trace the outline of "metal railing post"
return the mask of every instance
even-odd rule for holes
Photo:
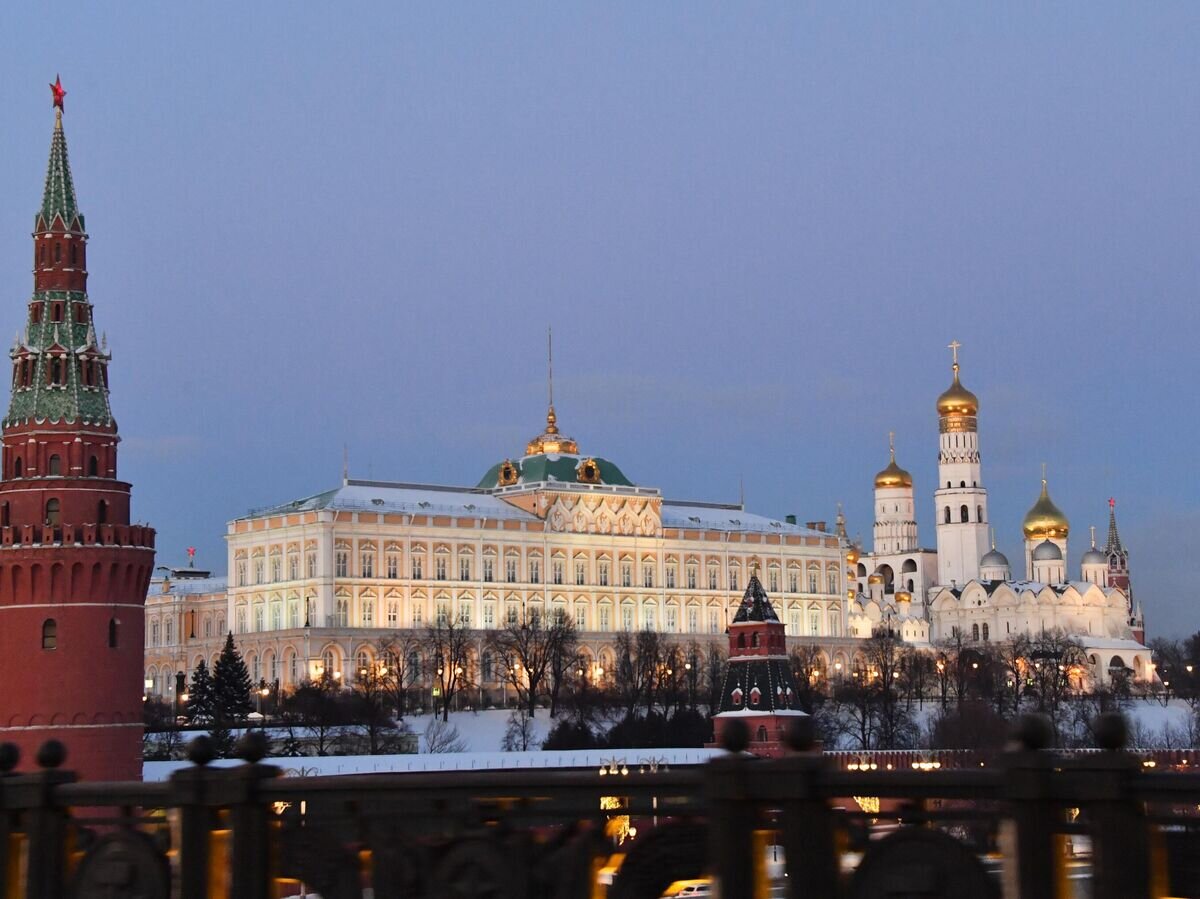
[[[783,841],[788,877],[788,899],[815,897],[836,899],[840,892],[839,876],[840,865],[836,818],[822,790],[821,777],[828,767],[816,741],[812,718],[800,718],[792,722],[785,733],[789,747],[798,754],[770,764],[777,775],[781,793],[787,797],[782,807]]]
[[[279,776],[280,768],[259,764],[266,754],[267,744],[265,736],[259,731],[248,731],[239,744],[239,756],[248,763],[228,772],[234,792],[234,800],[231,805],[232,835],[232,856],[231,899],[269,899],[271,892],[271,874],[270,813],[259,794],[259,787],[262,781]]]
[[[1020,747],[1003,755],[1001,762],[1004,768],[1004,792],[1009,808],[1009,819],[1002,829],[1002,840],[1010,844],[1005,847],[1004,896],[1009,899],[1056,899],[1060,860],[1056,855],[1055,827],[1062,810],[1053,800],[1051,791],[1052,760],[1046,751],[1054,735],[1049,721],[1040,715],[1024,715],[1018,722],[1015,735]]]
[[[210,771],[206,766],[213,760],[215,754],[208,736],[197,736],[189,745],[188,756],[194,767],[177,771],[170,776],[171,801],[179,809],[180,823],[180,852],[179,873],[180,899],[209,899],[209,862],[213,812],[210,803],[214,778],[220,776],[219,772]]]
[[[1077,760],[1073,767],[1088,774],[1082,781],[1093,796],[1086,804],[1093,844],[1093,899],[1150,899],[1151,874],[1148,822],[1142,804],[1134,799],[1132,788],[1134,776],[1140,768],[1140,760],[1124,751],[1128,734],[1125,720],[1119,713],[1106,713],[1098,719],[1094,729],[1101,753]]]
[[[16,886],[15,867],[15,860],[9,860],[10,844],[13,834],[12,817],[6,797],[5,781],[11,777],[11,773],[19,761],[20,755],[19,748],[13,743],[2,743],[0,747],[0,899],[14,899]]]
[[[741,755],[748,744],[748,731],[743,721],[734,719],[725,730],[723,747],[731,754],[711,760],[705,769],[705,785],[710,803],[709,832],[709,850],[722,899],[754,899],[754,844],[753,833],[757,810],[749,798],[747,779],[752,761]]]
[[[36,759],[41,771],[35,774],[10,779],[9,786],[24,792],[22,804],[27,814],[26,832],[29,839],[26,894],[29,899],[62,899],[65,895],[65,870],[68,815],[66,810],[58,807],[54,795],[57,786],[75,781],[76,777],[72,772],[58,770],[66,758],[66,749],[58,740],[49,740],[40,747]]]

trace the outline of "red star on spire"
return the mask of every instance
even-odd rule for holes
[[[64,98],[67,92],[62,87],[60,78],[56,73],[56,82],[50,85],[53,96],[53,105],[55,108],[64,109]]]
[[[1115,506],[1115,498],[1110,497],[1109,502],[1110,509],[1114,508]]]

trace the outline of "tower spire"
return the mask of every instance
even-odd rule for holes
[[[554,405],[553,386],[553,356],[552,327],[548,327],[547,331],[548,341],[547,345],[548,355],[548,405],[546,433],[552,435],[558,433],[556,421],[557,421]]]
[[[78,212],[75,190],[71,173],[62,121],[66,91],[62,88],[60,79],[56,75],[56,82],[50,85],[55,113],[55,123],[41,207],[35,226],[36,230],[44,231],[52,228],[56,217],[61,218],[63,227],[71,231],[83,231],[83,221]]]
[[[1121,554],[1124,550],[1119,534],[1115,517],[1115,498],[1110,497],[1109,501],[1110,515],[1108,528],[1107,543],[1104,549],[1106,554],[1116,552]]]

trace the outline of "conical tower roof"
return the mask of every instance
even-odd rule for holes
[[[752,574],[738,610],[732,623],[757,622],[778,622],[779,619],[757,575]]]
[[[1107,542],[1104,548],[1105,555],[1120,554],[1124,552],[1124,548],[1120,538],[1115,517],[1115,499],[1110,498],[1109,503],[1110,509],[1110,513],[1107,538]]]
[[[76,195],[69,163],[67,144],[62,122],[63,114],[62,100],[66,92],[61,89],[61,83],[56,80],[56,85],[51,85],[55,98],[55,125],[53,133],[41,207],[35,221],[35,230],[47,230],[53,227],[56,218],[60,219],[67,230],[84,231],[83,217],[79,214]]]

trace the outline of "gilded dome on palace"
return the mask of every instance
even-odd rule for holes
[[[939,396],[937,402],[937,410],[940,417],[945,417],[953,415],[976,416],[978,412],[979,402],[977,396],[962,385],[959,379],[957,362],[954,366],[953,382],[950,387]]]
[[[1043,478],[1040,496],[1023,520],[1023,531],[1026,539],[1067,538],[1069,531],[1069,521],[1063,512],[1053,502],[1048,495],[1047,480]]]

